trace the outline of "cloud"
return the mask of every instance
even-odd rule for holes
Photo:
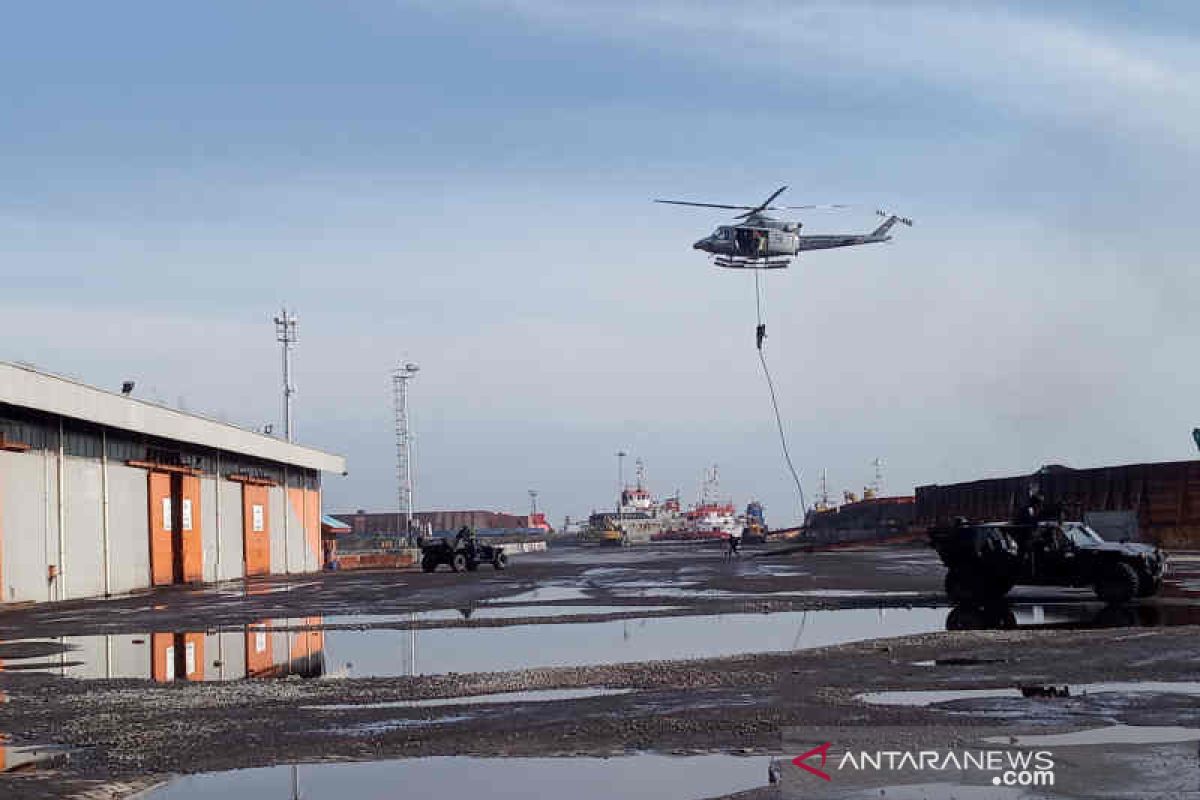
[[[911,91],[914,85],[955,92],[1017,112],[1080,124],[1149,133],[1190,148],[1200,145],[1200,131],[1195,124],[1200,97],[1200,59],[1192,41],[1171,32],[1152,34],[1105,30],[1058,14],[994,5],[958,3],[828,2],[778,3],[587,0],[478,0],[464,4],[474,9],[513,15],[531,24],[671,52],[687,60],[720,63],[723,69],[776,70],[776,82],[826,82],[832,77],[870,82],[872,89]]]

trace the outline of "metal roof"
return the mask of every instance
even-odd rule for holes
[[[283,464],[343,474],[346,469],[344,457],[291,443],[266,435],[136,398],[97,388],[73,379],[47,373],[25,365],[0,362],[0,403],[41,411],[109,427],[263,459]]]

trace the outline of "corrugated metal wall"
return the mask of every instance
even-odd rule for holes
[[[0,432],[9,450],[0,450],[0,602],[37,602],[120,593],[151,586],[148,469],[125,462],[174,463],[200,473],[193,526],[199,528],[201,560],[198,576],[209,581],[244,576],[242,485],[226,478],[233,473],[280,482],[269,490],[272,533],[271,571],[278,573],[312,571],[323,566],[311,543],[320,537],[307,529],[306,521],[319,519],[320,477],[315,471],[292,468],[289,478],[302,500],[297,512],[287,507],[283,467],[184,445],[112,431],[0,404]]]
[[[1061,504],[1067,517],[1081,519],[1090,512],[1133,511],[1137,516],[1138,538],[1170,547],[1200,547],[1200,460],[1118,466],[1079,470],[1056,467],[1044,468],[1033,475],[977,481],[944,486],[933,485],[916,488],[918,525],[946,524],[959,515],[978,521],[1009,519],[1017,503],[1027,498],[1031,486],[1036,483],[1047,502]]]

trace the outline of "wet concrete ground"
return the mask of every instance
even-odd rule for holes
[[[506,573],[336,573],[0,611],[0,728],[18,745],[69,746],[72,754],[0,776],[0,797],[120,796],[178,774],[328,761],[388,761],[341,774],[350,784],[404,778],[436,785],[446,770],[480,771],[480,762],[454,758],[519,756],[530,761],[489,761],[487,770],[527,776],[522,797],[562,796],[557,771],[585,777],[597,762],[624,776],[673,775],[688,752],[735,760],[711,773],[739,780],[666,781],[680,791],[648,797],[711,797],[743,790],[767,796],[808,791],[796,769],[785,764],[782,785],[766,789],[766,763],[786,754],[783,731],[802,725],[854,723],[856,739],[882,742],[899,727],[915,736],[1049,735],[1116,725],[1185,729],[1170,742],[1147,742],[1147,759],[1168,759],[1200,722],[1200,701],[1194,692],[1123,690],[1026,697],[1020,688],[1139,681],[1194,682],[1200,649],[1200,558],[1179,557],[1163,597],[1124,608],[1105,608],[1088,591],[1016,589],[1009,606],[985,610],[948,607],[940,588],[943,571],[930,550],[916,545],[769,556],[760,549],[728,562],[717,551],[674,547],[597,550],[570,548],[517,558]],[[157,797],[193,797],[184,786],[215,788],[230,798],[261,796],[258,774],[277,779],[286,769],[175,783]],[[988,694],[942,698],[929,705],[869,703],[864,692],[991,690]],[[311,798],[328,797],[321,767],[303,766]],[[492,787],[441,796],[507,797]],[[617,796],[635,797],[642,778],[631,778]],[[155,657],[171,648],[171,668]],[[910,790],[950,797],[937,787]],[[756,762],[757,777],[741,770]]]

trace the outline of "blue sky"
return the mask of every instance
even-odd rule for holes
[[[735,500],[761,497],[777,523],[795,514],[752,344],[754,288],[748,276],[714,270],[689,244],[723,220],[720,214],[650,205],[653,196],[751,203],[786,182],[791,202],[847,202],[854,210],[805,216],[812,232],[873,228],[876,205],[915,217],[892,245],[812,255],[765,279],[769,346],[792,448],[811,488],[823,466],[834,489],[862,487],[881,456],[888,489],[1030,471],[1047,462],[1083,465],[1190,458],[1197,394],[1193,310],[1200,298],[1191,244],[1200,146],[1200,14],[1189,3],[998,3],[469,1],[465,2],[24,4],[7,9],[0,58],[0,255],[7,278],[0,300],[0,354],[107,386],[133,376],[148,396],[253,426],[278,418],[278,362],[269,318],[283,301],[301,314],[297,416],[301,439],[348,455],[351,476],[327,481],[328,506],[381,508],[394,503],[388,369],[403,356],[424,366],[415,387],[420,506],[520,509],[531,486],[555,520],[610,503],[618,448],[644,456],[655,489],[693,495],[703,467],[716,461]]]

